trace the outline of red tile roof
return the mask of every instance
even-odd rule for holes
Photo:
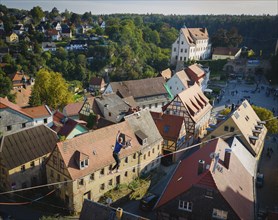
[[[99,77],[92,77],[89,84],[93,85],[97,85],[102,86],[100,85],[104,84],[104,79]]]
[[[38,118],[47,117],[51,116],[51,113],[47,106],[43,105],[42,106],[32,107],[24,108],[23,111],[28,114],[30,115],[34,118]]]
[[[212,109],[212,107],[209,103],[209,101],[206,96],[202,92],[200,87],[195,83],[195,84],[177,95],[180,99],[187,110],[190,114],[189,114],[192,119],[196,122],[200,120],[205,114]]]
[[[65,106],[63,111],[65,115],[67,115],[69,117],[78,115],[80,110],[81,110],[82,107],[84,102],[83,101],[81,102],[71,103]]]
[[[134,153],[138,151],[141,146],[138,142],[136,138],[132,129],[126,121],[120,123],[106,127],[93,131],[63,142],[58,142],[57,147],[64,161],[68,171],[70,175],[73,180],[83,177],[115,162],[112,154],[113,150],[112,147],[114,146],[117,133],[118,130],[132,138],[132,147],[125,149],[121,150],[120,157],[121,158],[125,157]],[[87,168],[80,170],[76,162],[73,158],[76,151],[78,151],[89,156],[89,164]]]
[[[33,118],[33,116],[32,116],[23,110],[22,108],[15,104],[11,102],[6,98],[1,98],[0,96],[0,109],[2,109],[9,108],[22,114],[30,118]]]
[[[203,78],[205,75],[205,71],[196,64],[192,64],[194,65],[190,65],[187,69],[186,67],[185,71],[190,78],[192,81],[193,79],[193,81],[198,83],[199,81],[199,79]]]
[[[253,182],[253,178],[245,168],[234,153],[231,153],[229,169],[228,169],[223,165],[225,150],[229,145],[221,139],[215,139],[207,144],[187,158],[182,161],[178,166],[156,206],[157,208],[176,198],[178,196],[188,191],[194,185],[198,185],[207,188],[212,188],[217,189],[239,217],[241,219],[254,219],[254,195],[253,190],[254,186]],[[198,175],[198,163],[199,159],[205,161],[205,171],[201,174]],[[212,157],[213,153],[215,155],[219,153],[219,159],[216,165],[216,159]]]
[[[165,139],[176,141],[178,140],[183,124],[184,119],[182,116],[174,115],[164,114],[161,112],[150,112],[155,123],[162,137]]]

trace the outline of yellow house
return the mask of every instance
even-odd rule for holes
[[[106,192],[112,189],[119,184],[128,183],[140,175],[148,172],[158,167],[160,163],[159,155],[161,155],[162,138],[153,121],[150,114],[147,110],[135,113],[126,117],[124,122],[90,132],[66,141],[57,143],[46,164],[47,181],[49,184],[53,183],[62,182],[63,183],[53,186],[59,188],[56,195],[62,199],[73,213],[81,212],[83,200],[86,199],[97,201]],[[118,130],[123,134],[126,140],[131,139],[132,146],[121,150],[120,155],[121,164],[118,173],[109,174],[110,169],[116,163],[112,155],[116,137]]]
[[[18,43],[19,42],[19,38],[17,34],[15,33],[13,33],[9,35],[6,37],[6,42],[9,43]]]
[[[58,140],[57,134],[46,126],[44,125],[41,125],[33,127],[24,129],[14,133],[4,135],[1,140],[0,155],[0,187],[4,190],[18,189],[23,188],[30,187],[36,185],[42,184],[45,177],[43,172],[45,164],[45,160],[50,154]]]
[[[243,144],[248,151],[258,160],[260,159],[260,156],[263,149],[265,137],[267,133],[267,129],[265,126],[265,122],[261,121],[247,100],[244,100],[240,106],[220,121],[216,126],[216,128],[212,128],[210,133],[205,137],[203,141],[205,141],[220,136],[224,139],[237,135],[237,137]]]

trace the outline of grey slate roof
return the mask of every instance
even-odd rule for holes
[[[147,143],[151,145],[157,141],[163,141],[163,139],[158,129],[157,128],[155,123],[148,109],[145,109],[127,116],[125,116],[125,119],[128,123],[133,129],[135,131],[140,131],[147,136]]]
[[[115,113],[113,114],[118,115],[122,113],[126,113],[129,109],[129,105],[124,102],[119,96],[114,93],[110,93],[112,94],[104,94],[100,97],[96,97],[95,99],[100,109],[103,109],[99,106],[102,106],[108,109],[110,110],[108,111]]]
[[[9,169],[12,169],[33,160],[43,156],[51,152],[55,146],[58,140],[57,134],[45,125],[40,125],[33,127],[29,128],[10,134],[4,135],[1,140],[0,151],[0,156],[3,160],[3,164]]]
[[[83,204],[79,220],[102,220],[106,219],[117,220],[116,213],[116,211],[117,209],[110,206],[108,206],[85,199],[83,203]],[[147,220],[147,218],[141,217],[125,211],[123,209],[121,220]]]

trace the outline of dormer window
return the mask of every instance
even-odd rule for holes
[[[261,132],[261,130],[259,130],[253,129],[252,131],[254,136],[257,137],[258,137]]]
[[[141,145],[146,145],[147,144],[147,140],[148,136],[140,130],[139,130],[135,132],[135,134],[138,140]]]
[[[255,125],[255,129],[258,130],[262,130],[263,128],[263,126],[261,125]]]
[[[76,151],[75,154],[75,160],[79,168],[79,169],[83,169],[87,167],[88,167],[89,163],[89,156],[79,151]]]
[[[258,137],[254,136],[249,136],[249,137],[251,144],[255,145],[256,144],[256,140],[258,140]]]
[[[264,121],[258,121],[258,123],[257,121],[258,125],[265,125],[267,123]]]

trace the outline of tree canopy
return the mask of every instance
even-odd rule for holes
[[[46,104],[55,109],[62,108],[69,103],[73,101],[73,94],[69,92],[69,86],[64,79],[61,74],[56,72],[50,71],[46,69],[42,69],[37,72],[36,77],[36,79],[35,77],[36,82],[32,90],[32,92],[29,105],[30,104],[32,106],[36,106],[42,104],[42,103]]]
[[[273,112],[265,108],[252,105],[253,108],[256,113],[260,119],[260,120],[265,121],[266,121],[266,126],[268,130],[269,133],[273,134],[277,134],[278,132],[278,119],[276,118],[274,118],[274,116]]]

